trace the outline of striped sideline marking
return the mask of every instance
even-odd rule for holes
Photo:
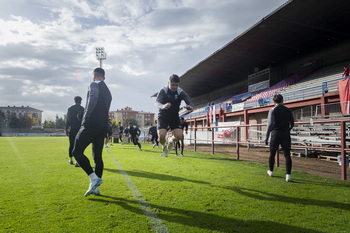
[[[123,169],[119,163],[113,155],[108,151],[108,152],[114,161],[119,170],[124,177],[129,187],[132,192],[134,197],[136,198],[140,208],[148,218],[152,226],[155,230],[158,233],[167,233],[169,232],[167,228],[162,222],[160,218],[155,214],[153,213],[151,208],[145,200],[137,188],[128,175]]]

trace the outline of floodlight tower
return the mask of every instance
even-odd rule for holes
[[[104,47],[96,47],[96,57],[98,61],[99,59],[100,63],[100,67],[102,68],[102,60],[106,60],[106,54],[104,50]]]

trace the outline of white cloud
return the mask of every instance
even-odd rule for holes
[[[12,20],[4,20],[0,19],[0,35],[2,39],[0,41],[0,45],[5,45],[9,43],[20,43],[27,40],[31,41],[35,39],[35,35],[31,32],[38,30],[38,27],[30,21],[29,20],[25,20],[21,17],[17,16],[12,16]]]
[[[134,76],[138,76],[148,74],[145,72],[140,71],[136,70],[139,68],[137,67],[130,67],[134,65],[130,64],[124,64],[121,69],[123,71],[129,74]]]
[[[1,62],[0,63],[0,68],[11,67],[15,68],[15,67],[32,70],[44,68],[46,66],[46,62],[42,60],[35,59],[31,59],[19,58],[20,59],[10,60],[5,60]]]
[[[40,84],[34,84],[27,80],[23,83],[27,84],[22,87],[22,96],[40,96],[44,96],[48,94],[51,95],[55,95],[61,97],[63,97],[69,95],[73,90],[73,88],[72,87],[52,86]]]

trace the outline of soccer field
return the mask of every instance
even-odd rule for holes
[[[103,176],[103,183],[100,187],[101,196],[83,197],[89,185],[88,177],[81,168],[76,168],[68,163],[68,138],[60,137],[0,137],[0,187],[0,232],[223,232],[349,232],[350,204],[350,182],[342,181],[293,171],[292,176],[293,182],[286,182],[284,167],[276,168],[274,178],[267,176],[268,165],[250,162],[239,161],[220,155],[213,155],[204,153],[185,151],[185,157],[175,157],[173,150],[167,158],[160,156],[162,149],[152,148],[151,144],[142,144],[143,152],[130,144],[115,144],[103,153],[105,168]],[[92,163],[91,148],[87,147],[86,154]]]

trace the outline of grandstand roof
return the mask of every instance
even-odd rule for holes
[[[181,76],[181,87],[192,97],[199,96],[207,92],[227,86],[246,79],[248,75],[253,73],[253,67],[258,67],[262,69],[284,63],[300,57],[307,56],[312,51],[319,50],[339,44],[350,39],[350,31],[348,27],[350,20],[348,9],[350,9],[350,1],[318,0],[292,0],[287,2],[210,56],[189,70]]]

